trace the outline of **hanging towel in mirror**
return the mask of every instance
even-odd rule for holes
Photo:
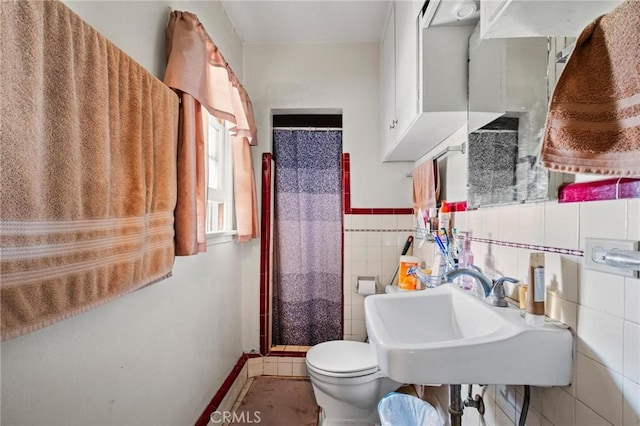
[[[413,172],[413,201],[414,215],[420,209],[424,210],[436,207],[440,189],[440,181],[437,164],[436,160],[431,159],[422,163],[415,168]]]
[[[640,177],[640,2],[636,0],[627,0],[612,11],[598,18],[587,26],[577,39],[575,47],[558,81],[550,103],[541,155],[542,162],[546,168],[573,173],[591,173],[630,177]]]

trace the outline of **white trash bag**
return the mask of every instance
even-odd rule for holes
[[[382,398],[378,404],[378,412],[381,422],[381,426],[443,426],[444,422],[437,409],[427,402],[410,395],[395,392],[391,392]]]

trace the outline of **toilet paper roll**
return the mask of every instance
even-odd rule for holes
[[[358,294],[365,295],[363,296],[371,295],[376,293],[376,281],[374,280],[358,280]]]

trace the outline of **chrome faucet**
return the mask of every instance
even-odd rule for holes
[[[449,282],[454,278],[460,275],[467,275],[475,278],[475,281],[481,285],[483,294],[483,300],[487,303],[493,306],[504,307],[508,306],[505,299],[504,282],[518,282],[518,280],[508,277],[501,277],[493,281],[480,272],[474,269],[461,268],[449,271],[444,274],[444,279]]]

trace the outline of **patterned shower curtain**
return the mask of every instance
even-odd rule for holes
[[[340,160],[342,149],[342,131],[326,130],[274,130],[275,183],[273,303],[273,325],[272,342],[279,345],[310,345],[342,338],[342,279],[341,275],[342,247],[341,177]]]

